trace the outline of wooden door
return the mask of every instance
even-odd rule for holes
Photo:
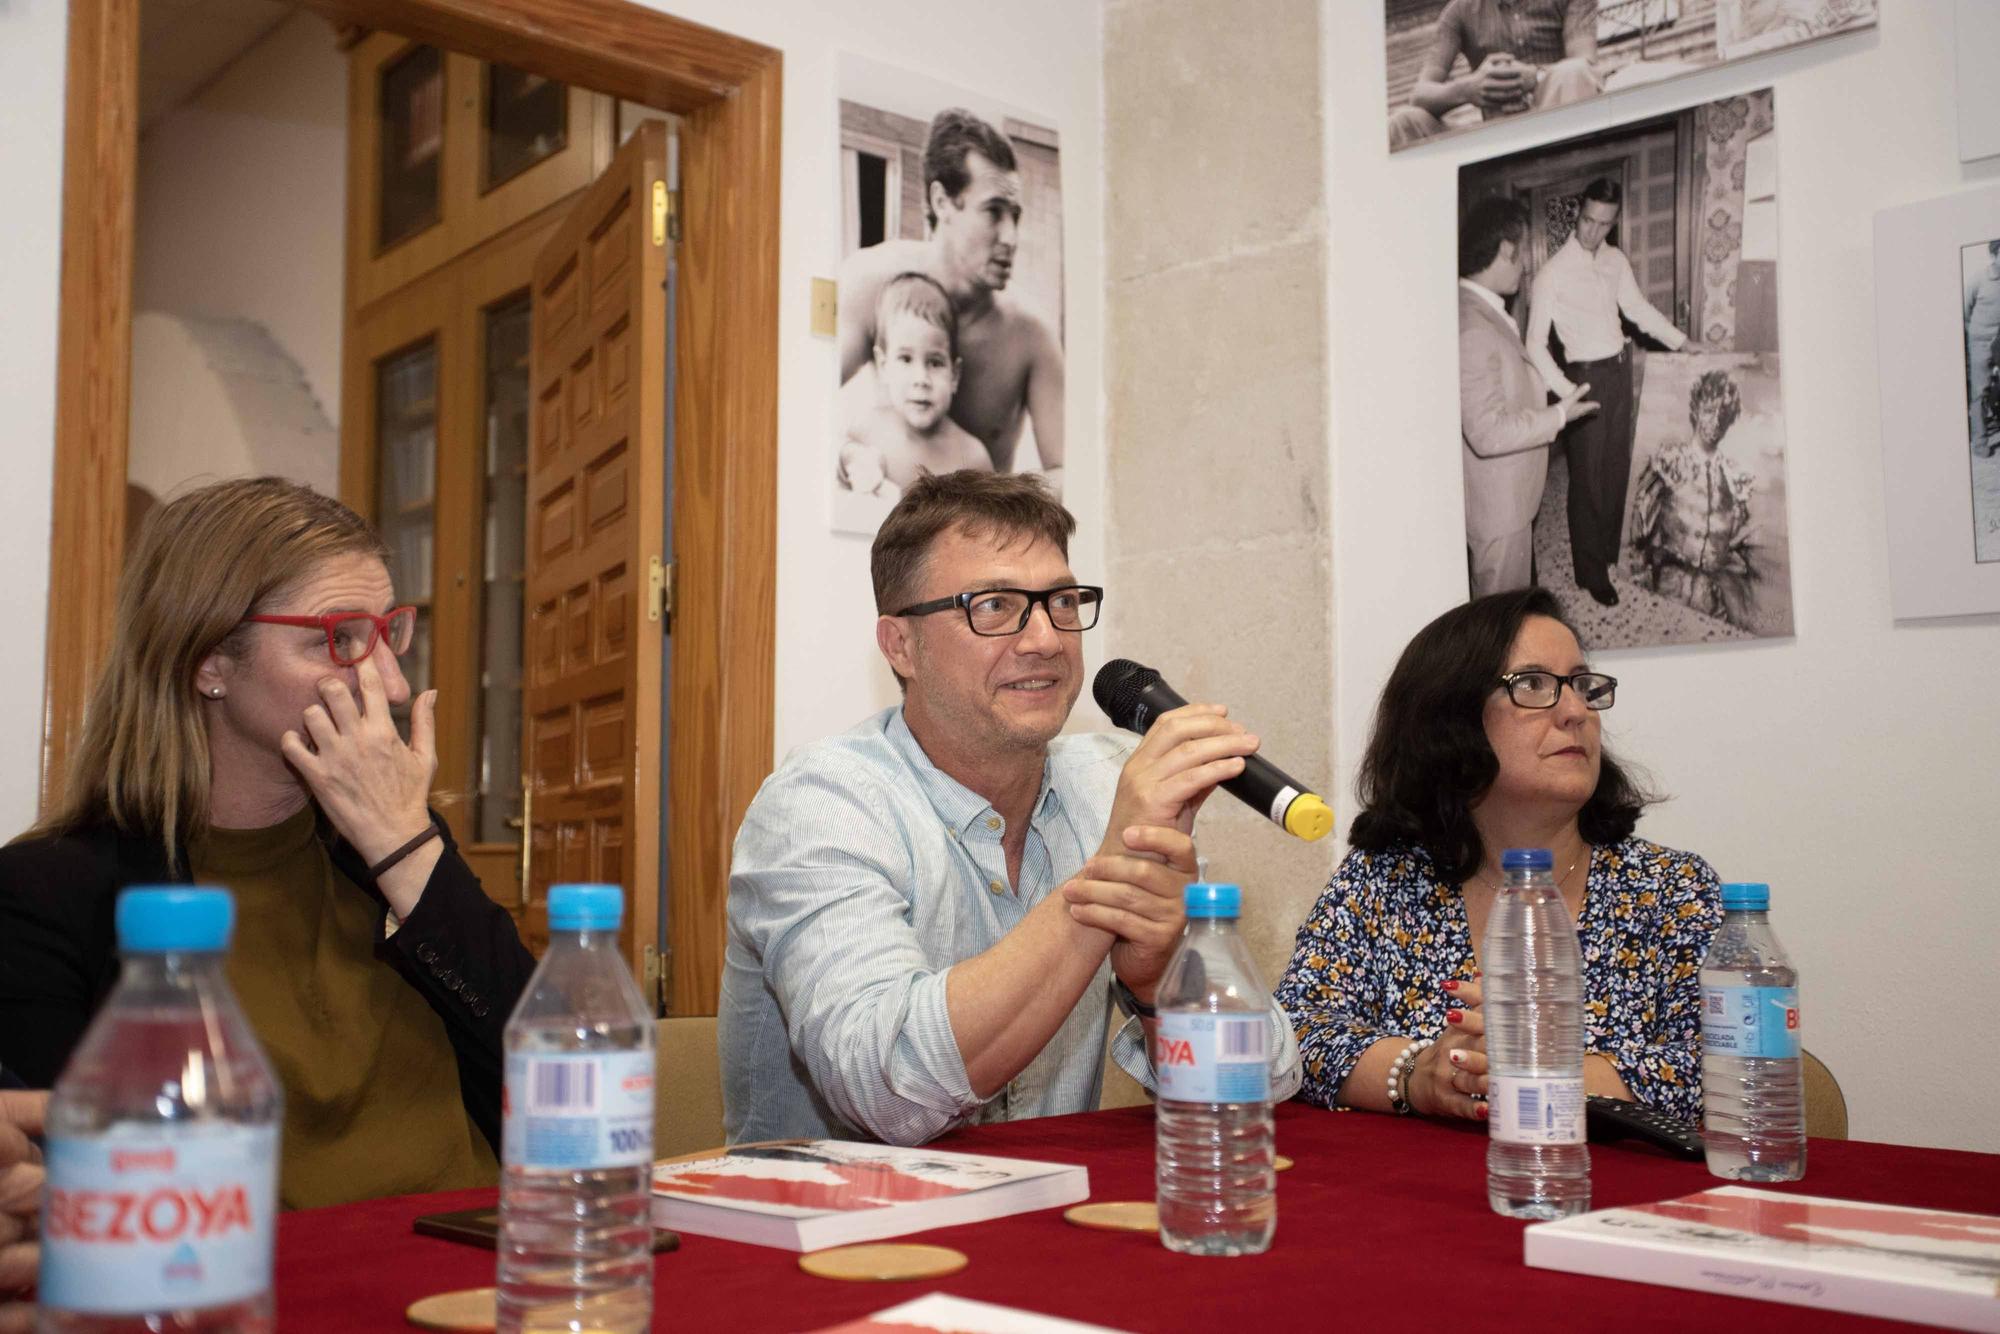
[[[548,884],[598,880],[622,885],[627,900],[621,942],[648,998],[656,998],[663,764],[661,691],[665,625],[660,604],[649,593],[649,572],[664,568],[666,515],[667,361],[665,126],[647,121],[618,152],[607,171],[585,191],[533,265],[527,554],[524,588],[527,662],[523,692],[523,749],[527,771],[531,948],[539,948]]]

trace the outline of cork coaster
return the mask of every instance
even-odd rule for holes
[[[802,1255],[798,1263],[803,1270],[818,1277],[854,1282],[895,1281],[940,1277],[958,1272],[967,1266],[969,1260],[962,1252],[941,1246],[914,1244],[865,1244],[834,1248]]]
[[[1275,1172],[1283,1172],[1291,1169],[1294,1165],[1293,1160],[1283,1155],[1274,1155],[1273,1166]]]
[[[493,1286],[432,1295],[414,1302],[406,1308],[406,1318],[411,1324],[423,1329],[455,1332],[492,1331],[496,1326],[496,1290]]]
[[[1073,1224],[1099,1230],[1134,1232],[1158,1232],[1159,1228],[1157,1206],[1151,1201],[1089,1203],[1075,1206],[1065,1211],[1064,1218]]]

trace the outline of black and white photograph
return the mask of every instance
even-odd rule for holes
[[[1884,497],[1894,615],[1900,620],[2000,613],[2000,377],[2000,209],[2000,186],[1985,186],[1881,211],[1876,215],[1874,255]]]
[[[1793,626],[1776,283],[1777,237],[1776,128],[1772,93],[1764,90],[1461,168],[1459,179],[1459,382],[1467,564],[1473,596],[1540,583],[1555,595],[1586,641],[1598,649],[1789,636]]]
[[[839,371],[830,473],[834,530],[872,534],[904,490],[920,475],[963,470],[1040,473],[1060,495],[1064,457],[1063,229],[1059,133],[1051,121],[912,73],[845,56],[840,67],[840,256],[837,322]]]
[[[1974,553],[1977,563],[2000,562],[2000,236],[1961,247],[1964,293],[1963,308]]]
[[[1723,63],[1875,26],[1878,0],[1385,0],[1389,151],[1393,152],[1509,118],[1667,80]]]

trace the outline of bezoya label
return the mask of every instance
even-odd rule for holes
[[[1705,1051],[1713,1055],[1764,1058],[1797,1058],[1800,1051],[1800,1023],[1797,987],[1705,986],[1702,990],[1701,1027]]]
[[[1159,1014],[1153,1050],[1158,1097],[1171,1101],[1197,1103],[1245,1103],[1270,1101],[1270,1078],[1267,1048],[1270,1022],[1267,1013],[1227,1014],[1170,1011]]]
[[[192,1126],[122,1125],[91,1138],[50,1137],[46,1152],[47,1194],[42,1224],[39,1299],[45,1308],[81,1313],[132,1314],[229,1306],[270,1290],[277,1188],[277,1126],[208,1122]]]
[[[514,1053],[507,1057],[503,1098],[503,1162],[510,1167],[537,1170],[584,1170],[651,1164],[654,1114],[654,1052],[643,1050],[610,1052]]]
[[[1495,1142],[1528,1145],[1563,1145],[1584,1143],[1586,1139],[1584,1082],[1580,1076],[1550,1077],[1489,1075],[1488,1103],[1490,1139]]]

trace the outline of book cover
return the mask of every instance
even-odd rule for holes
[[[840,1141],[813,1140],[738,1145],[721,1155],[654,1165],[652,1219],[656,1227],[802,1251],[880,1239],[1078,1202],[1089,1196],[1085,1167],[947,1152],[930,1147],[904,1148]]]
[[[814,1334],[981,1334],[1120,1334],[1107,1327],[1045,1316],[1000,1306],[934,1293],[863,1318],[818,1330]]]
[[[1880,1205],[1728,1185],[1656,1204],[1611,1209],[1529,1226],[1523,1234],[1528,1265],[1978,1331],[2000,1331],[2000,1217]]]

